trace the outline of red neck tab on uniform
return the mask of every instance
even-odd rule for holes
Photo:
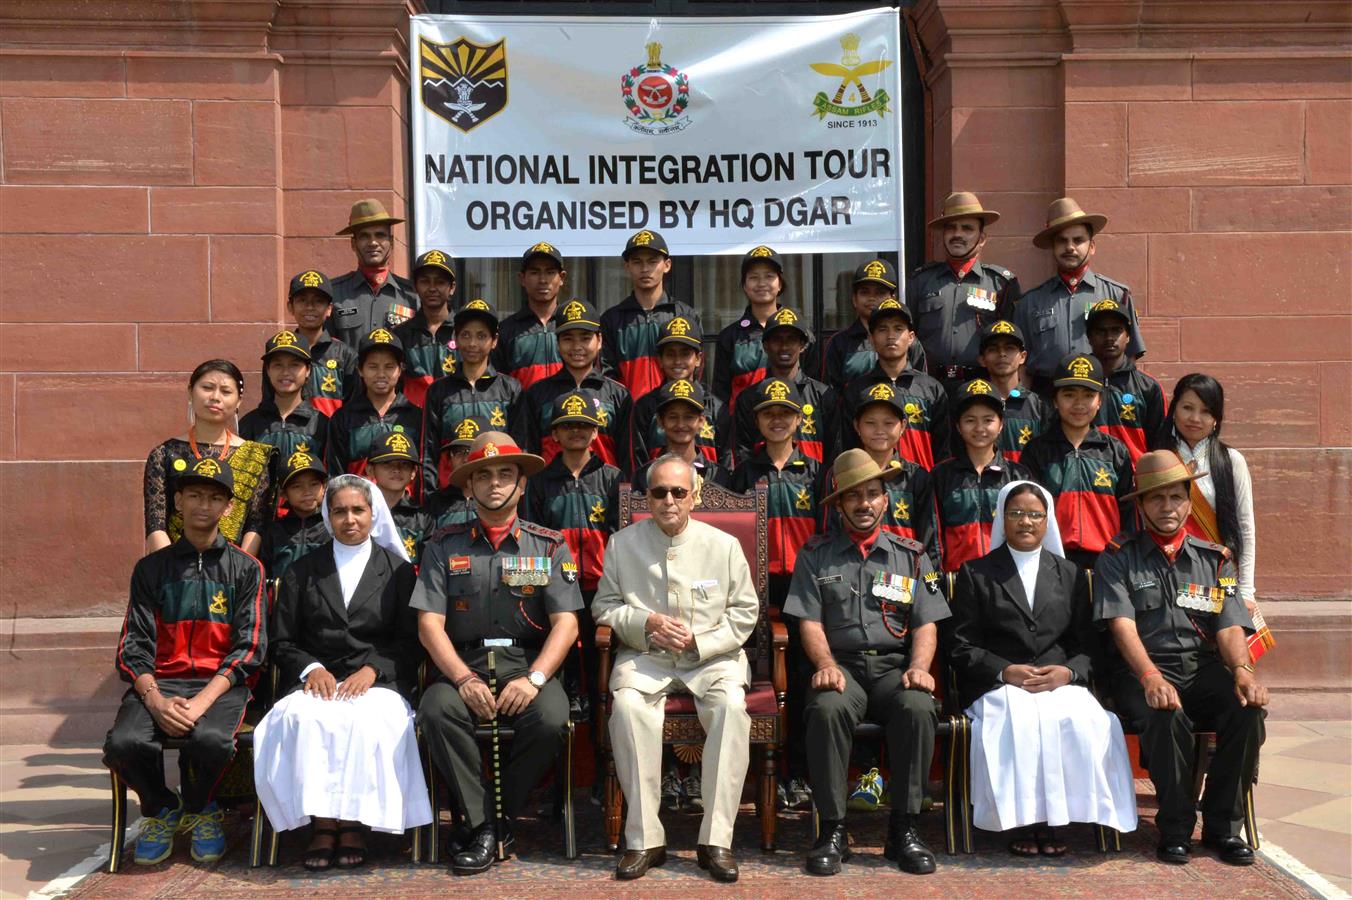
[[[1072,292],[1078,287],[1088,269],[1088,261],[1076,269],[1068,272],[1062,270],[1059,274],[1061,279]]]
[[[957,278],[960,280],[966,276],[972,269],[976,261],[976,256],[971,256],[964,260],[958,261],[951,258],[948,260],[948,264]]]
[[[512,517],[514,518],[506,524],[500,527],[490,526],[480,520],[480,524],[486,537],[496,552],[498,550],[505,539],[514,529],[517,523],[516,517]]]
[[[388,279],[389,273],[389,266],[375,267],[359,266],[359,270],[373,289],[378,291]]]
[[[848,537],[860,552],[861,557],[867,557],[880,533],[881,523],[869,532],[862,533],[846,526],[845,530]]]
[[[1147,526],[1147,532],[1163,553],[1172,566],[1182,546],[1187,534],[1186,529],[1181,528],[1171,536],[1166,536],[1159,534]]]

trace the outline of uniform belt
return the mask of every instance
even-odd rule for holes
[[[875,656],[904,655],[905,650],[898,648],[897,649],[877,650],[873,649],[857,650],[842,650],[834,651],[835,655],[840,656]]]
[[[454,642],[453,646],[459,652],[489,648],[517,647],[530,650],[538,650],[543,645],[538,643],[529,643],[511,638],[491,638],[472,641]]]

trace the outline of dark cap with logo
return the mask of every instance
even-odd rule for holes
[[[1053,389],[1065,387],[1084,387],[1101,392],[1105,389],[1103,369],[1098,359],[1091,354],[1072,353],[1061,359],[1053,373]]]
[[[660,348],[666,345],[676,343],[692,347],[697,350],[702,350],[701,336],[696,330],[692,322],[683,316],[677,316],[662,324],[656,346]]]
[[[205,457],[200,459],[192,460],[181,458],[174,461],[173,466],[175,473],[175,490],[180,490],[192,484],[210,484],[222,488],[225,492],[233,497],[234,485],[233,473],[230,466],[213,457]]]
[[[601,332],[600,315],[595,306],[584,300],[575,298],[566,303],[555,315],[555,334],[571,330],[583,330],[594,333]]]
[[[903,421],[908,421],[904,398],[897,393],[895,386],[886,382],[858,383],[851,392],[851,404],[854,410],[854,418],[857,420],[868,406],[876,404],[884,404],[891,408]]]
[[[984,403],[1003,417],[1005,406],[1004,401],[995,391],[993,387],[988,381],[979,378],[966,381],[957,387],[953,395],[953,410],[952,415],[955,420],[966,408],[976,403]]]
[[[853,287],[865,283],[877,283],[895,291],[898,283],[897,275],[894,266],[885,260],[879,259],[873,259],[859,266],[855,271],[852,282]]]
[[[454,313],[453,322],[453,329],[458,332],[467,321],[478,319],[486,323],[493,334],[497,334],[499,329],[499,319],[496,309],[485,300],[477,298],[469,301]]]
[[[884,299],[878,304],[870,315],[868,327],[871,333],[882,320],[891,317],[904,318],[909,328],[914,328],[911,310],[903,303],[894,297],[889,297]]]
[[[262,359],[266,362],[272,355],[286,354],[293,355],[307,362],[311,361],[308,339],[304,335],[288,330],[278,332],[268,339]]]
[[[809,343],[813,340],[812,333],[804,322],[802,316],[795,310],[786,306],[773,313],[766,322],[762,334],[762,341],[769,337],[771,333],[781,329],[793,330]]]
[[[327,471],[316,457],[310,453],[308,445],[301,443],[296,449],[285,461],[285,466],[281,480],[280,487],[284,489],[293,478],[303,473],[309,472],[317,475],[320,479],[321,483],[327,480]]]
[[[405,357],[404,349],[400,340],[390,330],[383,328],[377,328],[361,338],[358,345],[357,352],[359,362],[365,358],[367,354],[375,350],[386,350],[395,354],[402,364]]]
[[[451,260],[448,254],[440,250],[432,249],[425,252],[416,258],[412,270],[412,274],[415,278],[422,268],[433,268],[441,271],[449,277],[453,283],[457,280],[456,274],[451,264]]]
[[[522,254],[522,269],[524,269],[534,256],[545,256],[557,264],[560,269],[564,269],[564,262],[560,251],[553,245],[544,241],[535,243]]]
[[[309,289],[318,291],[332,301],[333,297],[333,290],[330,279],[321,272],[312,269],[301,272],[292,278],[289,285],[288,298],[293,297],[303,290]]]
[[[747,252],[742,259],[740,271],[741,279],[745,279],[747,271],[753,263],[766,262],[782,275],[784,270],[781,256],[773,249],[764,245],[760,245]]]
[[[577,391],[566,394],[557,399],[552,406],[550,427],[568,424],[579,424],[599,427],[599,420],[596,413],[596,399],[587,393]]]
[[[772,407],[781,406],[797,412],[803,412],[803,398],[796,384],[788,380],[776,378],[766,378],[753,387],[753,412],[758,412]]]
[[[700,383],[684,379],[679,379],[665,383],[658,391],[658,401],[655,407],[659,412],[671,403],[684,402],[693,406],[702,413],[706,407],[706,391]]]
[[[471,445],[479,433],[491,429],[488,417],[475,416],[465,418],[459,421],[447,439],[443,440],[440,450],[457,449],[467,450]]]
[[[622,253],[622,259],[627,260],[632,253],[638,250],[651,250],[665,256],[670,255],[665,239],[656,231],[645,229],[637,232],[629,238]]]
[[[1127,306],[1111,298],[1106,298],[1095,303],[1089,308],[1086,318],[1086,328],[1092,327],[1095,321],[1106,316],[1115,316],[1121,319],[1123,323],[1130,327],[1131,321]]]
[[[367,456],[367,463],[404,461],[416,464],[420,461],[413,439],[403,431],[402,426],[395,426],[393,430],[379,436],[373,441]]]
[[[991,322],[983,327],[980,333],[979,348],[982,350],[993,341],[1000,338],[1007,338],[1017,342],[1021,349],[1026,349],[1027,345],[1023,334],[1019,326],[1010,321],[1001,319]]]

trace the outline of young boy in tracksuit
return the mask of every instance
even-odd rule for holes
[[[703,362],[702,346],[694,323],[682,317],[675,317],[663,325],[657,343],[657,358],[664,385],[683,380],[698,384]],[[632,471],[636,473],[659,455],[666,440],[657,412],[663,396],[658,389],[635,398],[630,418],[629,449]],[[699,454],[707,460],[726,467],[729,463],[732,427],[727,405],[706,391],[704,398],[704,422],[695,440]]]
[[[410,318],[392,329],[405,352],[403,392],[414,405],[420,408],[424,405],[426,394],[433,382],[454,371],[457,363],[452,320],[456,278],[449,255],[433,248],[415,259],[411,279],[419,298],[419,308]]]
[[[298,559],[328,542],[332,537],[324,524],[320,506],[323,500],[327,476],[325,468],[318,459],[306,451],[297,450],[283,461],[283,473],[279,479],[280,491],[286,502],[282,515],[268,525],[263,535],[260,556],[269,579],[279,579]]]
[[[1058,420],[1048,430],[1028,444],[1020,461],[1054,497],[1056,515],[1066,558],[1084,568],[1092,568],[1099,554],[1118,532],[1135,532],[1135,505],[1129,497],[1133,487],[1133,468],[1128,450],[1122,442],[1094,426],[1106,386],[1102,366],[1093,355],[1072,353],[1061,360],[1053,375],[1053,401]]]
[[[331,475],[365,473],[367,457],[372,446],[386,435],[392,433],[402,434],[416,444],[421,439],[422,413],[403,393],[400,386],[403,370],[404,352],[401,344],[389,329],[379,328],[369,333],[359,344],[358,368],[364,388],[348,401],[331,421],[330,436],[329,471]]]
[[[985,370],[984,378],[1003,402],[1002,428],[996,445],[1006,460],[1017,463],[1027,443],[1046,430],[1053,416],[1052,410],[1042,396],[1021,383],[1021,372],[1028,356],[1025,339],[1018,326],[1009,321],[1001,319],[988,324],[982,329],[979,345],[979,358]]]
[[[416,569],[424,543],[434,530],[434,518],[411,497],[411,488],[421,467],[415,444],[401,433],[392,433],[384,436],[372,446],[367,458],[367,476],[373,480],[385,499],[406,554]]]
[[[1161,431],[1167,412],[1167,404],[1161,386],[1154,378],[1140,370],[1126,351],[1131,336],[1131,323],[1125,308],[1112,299],[1104,299],[1089,308],[1086,334],[1092,351],[1106,372],[1107,387],[1095,423],[1099,429],[1121,441],[1129,449],[1132,465],[1148,450],[1148,442]]]
[[[190,832],[192,859],[204,863],[218,860],[225,851],[222,811],[213,799],[215,788],[235,752],[235,739],[250,693],[249,684],[265,658],[267,638],[264,575],[260,562],[226,540],[216,527],[233,502],[233,476],[230,468],[209,455],[184,468],[174,482],[176,508],[184,514],[183,535],[175,542],[142,558],[133,569],[128,607],[115,660],[121,677],[130,683],[104,745],[104,763],[138,794],[145,818],[135,851],[135,863],[153,865],[170,857],[176,832]],[[185,739],[187,745],[180,751],[181,795],[167,788],[163,768],[163,740],[168,737]]]

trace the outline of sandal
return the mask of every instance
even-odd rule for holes
[[[302,863],[305,869],[312,871],[323,871],[329,869],[333,864],[337,842],[338,828],[323,828],[315,827],[312,831],[311,845],[307,849],[302,859]],[[322,836],[329,836],[331,840],[326,847],[315,846],[315,841]]]
[[[357,826],[347,826],[338,828],[339,841],[335,847],[335,867],[342,869],[349,869],[362,866],[365,862],[367,849],[363,841],[362,846],[352,846],[341,842],[341,835],[354,834],[364,835],[366,829],[362,826]]]
[[[1039,855],[1046,857],[1060,857],[1066,854],[1068,849],[1066,845],[1059,842],[1054,828],[1048,827],[1043,827],[1036,830],[1035,837]]]
[[[1036,837],[1035,833],[1028,829],[1022,829],[1020,836],[1009,841],[1008,848],[1011,855],[1028,858],[1039,856],[1041,846]]]

